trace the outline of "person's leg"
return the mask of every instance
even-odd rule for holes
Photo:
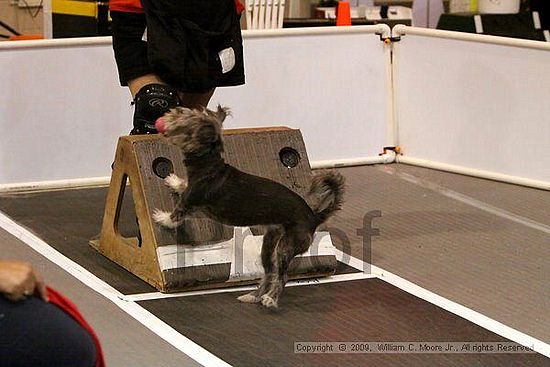
[[[215,90],[214,88],[202,93],[181,92],[165,84],[158,75],[151,73],[128,81],[128,86],[133,97],[135,105],[134,124],[133,134],[156,133],[154,126],[155,121],[170,109],[179,106],[195,109],[206,108]]]
[[[179,92],[179,96],[180,100],[183,107],[194,109],[206,108],[216,88],[214,88],[202,93]]]
[[[91,367],[95,365],[96,355],[96,347],[90,334],[67,314],[53,304],[45,302],[35,297],[19,302],[11,302],[0,295],[0,361],[2,366],[21,367],[31,366],[36,367]]]
[[[129,89],[133,99],[141,89],[145,86],[151,84],[165,84],[155,73],[149,73],[142,76],[137,77],[127,81]]]
[[[153,134],[157,133],[155,126],[156,120],[171,109],[181,105],[177,90],[167,84],[151,83],[147,84],[147,78],[150,82],[158,78],[151,74],[144,78],[140,78],[128,84],[134,87],[138,84],[144,83],[134,96],[133,102],[135,109],[134,114],[132,135],[141,134]]]
[[[179,105],[178,93],[175,89],[167,85],[155,74],[149,64],[148,58],[147,43],[143,38],[147,23],[144,13],[115,12],[111,12],[113,41],[113,48],[121,86],[128,86],[135,106],[132,134],[143,134],[156,133],[154,126],[155,120],[170,109]]]
[[[178,91],[163,80],[151,67],[148,58],[148,43],[142,39],[148,22],[145,14],[135,13],[112,12],[113,47],[121,85],[128,85],[135,107],[132,134],[142,134],[157,133],[154,124],[157,119],[172,108],[179,106],[191,108],[203,108],[207,106],[214,92],[214,87],[202,92],[186,92]]]

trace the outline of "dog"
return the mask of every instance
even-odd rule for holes
[[[238,298],[240,302],[259,303],[268,308],[276,308],[286,282],[289,264],[294,257],[307,251],[311,245],[316,228],[340,209],[343,203],[344,177],[336,171],[326,171],[313,176],[307,200],[311,206],[302,197],[285,186],[268,179],[245,173],[224,162],[223,157],[222,124],[230,110],[219,106],[216,110],[176,107],[159,119],[156,124],[157,129],[169,143],[176,145],[182,151],[187,172],[186,180],[172,174],[166,177],[165,182],[179,197],[175,209],[171,212],[156,209],[153,213],[153,220],[164,228],[173,228],[180,226],[189,214],[199,212],[216,221],[231,226],[262,226],[266,229],[261,250],[261,257],[264,274],[257,289]]]

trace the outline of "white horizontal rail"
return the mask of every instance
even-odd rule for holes
[[[6,42],[0,42],[0,50],[13,50],[18,49],[41,48],[47,48],[76,47],[87,46],[110,45],[112,42],[112,38],[107,36],[108,37],[85,37],[71,38],[55,39],[33,40],[10,41]]]
[[[276,29],[266,29],[246,30],[242,31],[243,38],[261,38],[285,36],[285,37],[292,36],[322,35],[333,34],[379,34],[383,37],[390,37],[391,33],[391,30],[389,26],[385,24],[379,24],[375,25],[371,25],[347,27],[338,27],[334,26],[320,27]]]
[[[15,183],[7,184],[0,184],[0,193],[10,194],[31,192],[86,188],[101,187],[108,186],[110,182],[110,176],[98,177],[75,179]],[[319,169],[336,168],[356,166],[390,163],[394,162],[395,156],[390,154],[385,154],[377,157],[364,157],[349,159],[314,161],[310,163],[312,169]]]
[[[546,190],[550,190],[550,182],[529,179],[487,171],[475,169],[405,156],[396,156],[395,162],[407,164],[449,172],[514,184]],[[5,184],[0,185],[0,193],[15,193],[69,189],[100,187],[109,185],[110,179],[109,175],[104,177],[95,177],[91,178],[62,180]],[[390,157],[386,155],[375,157],[364,157],[351,159],[335,160],[327,160],[311,162],[311,169],[318,169],[337,168],[368,165],[393,163],[394,159]]]
[[[258,38],[279,37],[298,36],[317,35],[340,34],[379,34],[383,37],[389,37],[391,34],[391,29],[385,24],[348,27],[337,27],[333,26],[327,27],[296,28],[282,29],[252,30],[242,30],[243,38]],[[108,36],[104,37],[86,37],[55,39],[31,40],[0,42],[0,50],[13,49],[64,47],[108,45],[112,44],[112,38]]]
[[[327,160],[317,161],[311,162],[311,169],[321,169],[332,168],[347,167],[378,164],[392,163],[395,157],[385,154],[380,156],[374,157],[362,157],[349,159],[335,160]]]
[[[507,46],[543,50],[550,50],[550,43],[546,42],[520,39],[516,38],[485,35],[473,34],[469,33],[422,28],[412,27],[399,24],[392,29],[392,35],[395,37],[399,37],[405,35],[414,35],[428,37],[451,39],[465,41]]]
[[[502,174],[494,172],[470,168],[427,160],[404,156],[399,156],[395,159],[400,163],[403,163],[422,167],[445,171],[469,176],[478,177],[491,180],[503,182],[546,190],[550,190],[550,182],[542,181]]]
[[[108,186],[110,182],[110,176],[103,177],[97,177],[77,179],[56,180],[46,181],[28,182],[5,184],[0,184],[0,193],[17,193],[43,191],[50,191],[68,189],[88,188],[95,187]]]

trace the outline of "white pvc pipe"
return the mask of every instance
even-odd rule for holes
[[[110,176],[105,177],[99,177],[75,179],[29,182],[6,184],[0,184],[0,193],[20,193],[25,192],[48,191],[67,189],[85,188],[105,186],[108,186],[110,182]]]
[[[43,35],[45,39],[49,39],[53,38],[53,34],[52,13],[52,0],[43,0],[42,3],[43,8],[42,9],[43,15],[42,20],[43,18]]]
[[[327,160],[317,161],[311,162],[311,169],[319,169],[336,168],[358,166],[366,165],[383,164],[393,163],[395,159],[395,153],[391,152],[375,157],[364,157],[348,159],[332,160]]]
[[[391,43],[384,46],[385,70],[385,81],[386,85],[385,92],[385,96],[386,100],[385,104],[386,114],[386,124],[385,147],[394,147],[398,146],[398,141],[395,106],[393,72],[394,68],[392,61],[393,44]]]
[[[399,24],[392,29],[392,33],[393,37],[399,37],[405,35],[415,35],[427,37],[442,38],[473,42],[484,43],[514,47],[517,47],[550,51],[550,43],[546,42],[520,39],[514,38],[495,36],[474,34],[461,32],[438,30],[412,27]]]
[[[377,25],[347,27],[337,27],[333,26],[329,27],[296,28],[282,29],[256,30],[243,30],[242,35],[244,39],[278,37],[317,35],[342,34],[379,34],[383,37],[390,37],[391,33],[391,29],[385,24],[379,24]],[[87,46],[110,45],[113,39],[109,36],[103,37],[85,37],[52,39],[0,42],[0,50],[9,49],[18,49],[60,47]]]
[[[403,163],[428,168],[439,170],[487,179],[508,183],[550,191],[550,182],[542,181],[507,175],[494,172],[470,168],[426,160],[404,156],[397,156],[396,161],[399,163]]]
[[[56,47],[54,48],[69,47],[94,46],[103,45],[110,45],[112,41],[111,37],[86,37],[70,38],[54,39],[32,40],[11,41],[7,42],[0,42],[0,50],[7,50],[35,48],[47,48]]]
[[[68,189],[100,187],[108,186],[110,182],[110,175],[103,177],[99,177],[76,179],[58,180],[34,182],[29,182],[6,184],[0,184],[0,193],[21,193],[26,192],[49,191]],[[395,160],[395,154],[393,150],[376,157],[364,157],[348,159],[315,161],[310,163],[312,169],[319,169],[336,168],[356,166],[393,163]]]
[[[398,70],[399,58],[399,46],[392,43],[391,48],[390,76],[390,83],[388,87],[389,91],[386,92],[387,98],[391,98],[391,110],[388,111],[391,115],[391,119],[390,122],[386,124],[386,129],[391,131],[386,131],[386,139],[393,139],[393,145],[385,145],[388,146],[392,146],[397,147],[401,146],[399,126],[399,115],[398,111],[399,101],[397,90],[397,76],[396,71]]]
[[[335,26],[319,27],[290,28],[276,29],[267,29],[245,30],[242,31],[243,38],[260,38],[277,37],[300,36],[314,35],[337,34],[379,34],[385,38],[391,36],[391,30],[389,26],[385,24],[378,24],[376,25],[371,25],[347,27],[339,27]]]

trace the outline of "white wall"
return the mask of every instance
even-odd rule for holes
[[[271,31],[258,36],[251,32],[245,34],[245,54],[247,85],[240,87],[224,88],[216,92],[211,104],[219,103],[232,107],[235,118],[228,121],[228,127],[283,125],[301,128],[306,141],[310,160],[353,158],[376,155],[384,144],[386,118],[385,68],[389,59],[378,36],[373,34],[379,27],[356,27],[344,29],[333,27],[327,29]],[[129,93],[119,86],[109,37],[84,39],[8,42],[0,44],[0,83],[4,91],[0,104],[0,185],[29,182],[108,176],[118,136],[126,134],[131,127],[132,111]]]
[[[130,95],[126,90],[119,87],[111,49],[106,41],[96,40],[96,44],[64,46],[54,41],[17,41],[50,44],[52,47],[0,48],[0,84],[4,91],[0,103],[0,184],[21,182],[83,178],[109,175],[110,163],[113,159],[117,137],[128,132],[131,119]]]
[[[539,182],[546,188],[550,182],[550,46],[544,42],[524,41],[397,26],[406,33],[400,42],[394,43],[394,100],[388,74],[390,67],[388,49],[373,32],[381,29],[374,27],[335,27],[324,29],[297,29],[262,32],[245,32],[246,86],[219,88],[210,105],[220,103],[233,109],[234,117],[226,122],[228,128],[257,126],[284,125],[301,128],[311,161],[343,161],[376,156],[384,145],[391,145],[391,107],[394,103],[399,142],[406,158],[427,161],[447,167],[461,167]],[[118,136],[126,134],[131,127],[132,111],[128,90],[119,86],[109,38],[9,42],[0,43],[0,83],[4,91],[0,105],[0,187],[32,182],[108,176]]]
[[[220,88],[213,97],[211,105],[221,103],[233,107],[234,118],[226,121],[226,127],[238,127],[283,125],[300,128],[305,139],[310,160],[334,160],[376,156],[384,145],[386,126],[386,82],[385,63],[390,63],[389,54],[384,54],[384,47],[378,36],[362,33],[337,32],[332,34],[314,35],[300,35],[260,36],[246,38],[245,53],[246,85],[236,88]]]
[[[465,35],[463,40],[451,39],[452,32],[423,31],[416,35],[414,30],[404,26],[405,34],[395,46],[394,82],[395,88],[396,121],[399,131],[398,137],[405,156],[540,181],[550,182],[550,46],[541,42],[511,41],[517,46],[508,46],[494,42],[508,41],[493,37],[474,36],[469,41]]]

